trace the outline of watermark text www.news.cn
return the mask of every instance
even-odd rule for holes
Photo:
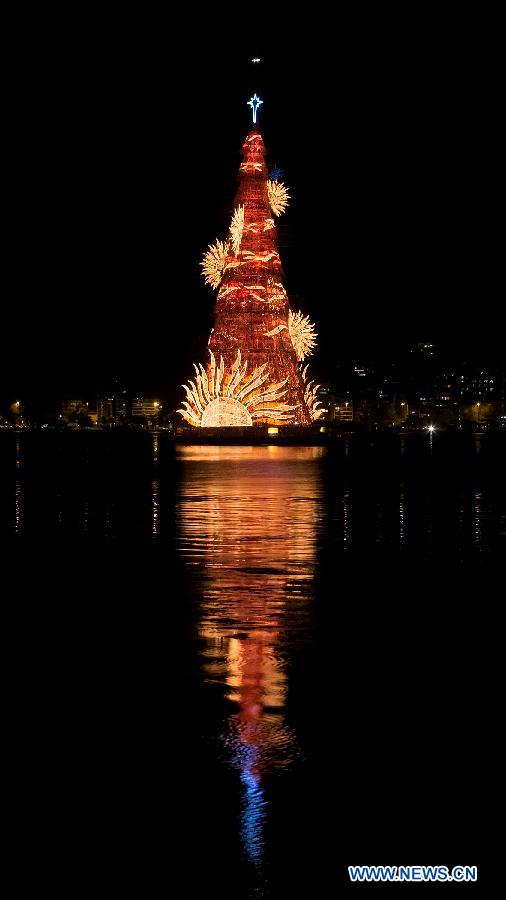
[[[349,879],[353,882],[477,882],[477,866],[455,866],[451,868],[444,866],[348,866]]]

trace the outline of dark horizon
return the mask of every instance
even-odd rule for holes
[[[271,164],[282,167],[293,200],[278,229],[291,305],[309,314],[321,337],[311,364],[321,381],[330,381],[337,359],[394,359],[408,344],[421,340],[440,342],[450,356],[492,366],[504,357],[503,340],[493,320],[497,297],[490,258],[494,248],[484,211],[492,100],[485,101],[483,59],[468,54],[443,28],[428,34],[422,29],[409,45],[351,34],[334,45],[293,43],[275,54],[266,47],[242,47],[233,52],[195,48],[193,56],[170,55],[139,42],[135,55],[97,39],[91,57],[84,36],[50,55],[33,57],[10,91],[10,148],[13,188],[9,250],[12,289],[5,305],[0,399],[5,402],[18,395],[38,402],[77,392],[93,395],[117,374],[134,390],[155,391],[175,403],[193,360],[204,360],[215,294],[201,282],[199,261],[208,244],[225,233],[234,196],[241,141],[252,126],[246,101],[255,89],[265,99],[259,117]],[[259,67],[248,63],[253,53],[264,59]]]
[[[435,382],[446,372],[465,376],[468,384],[470,378],[479,375],[480,371],[491,374],[495,378],[494,399],[498,401],[503,394],[506,375],[506,365],[504,357],[490,355],[487,361],[475,353],[471,347],[467,355],[447,343],[435,345],[434,358],[430,361],[424,357],[415,344],[398,347],[390,353],[344,353],[338,358],[327,357],[326,365],[318,365],[321,382],[333,395],[338,396],[351,389],[351,376],[355,365],[364,365],[371,370],[373,382],[379,390],[384,383],[392,384],[392,379],[398,380],[398,390],[404,396],[412,395],[424,384]],[[26,415],[37,420],[61,412],[62,401],[73,398],[89,402],[91,410],[96,407],[97,400],[108,395],[123,393],[130,399],[137,395],[152,397],[162,400],[165,415],[172,413],[180,402],[180,384],[164,384],[162,378],[158,381],[140,377],[136,380],[135,372],[128,379],[120,371],[102,374],[101,381],[86,381],[86,375],[76,376],[73,381],[59,381],[56,374],[52,383],[46,379],[42,386],[36,386],[31,394],[6,396],[0,394],[0,415],[7,412],[14,399],[19,398]]]

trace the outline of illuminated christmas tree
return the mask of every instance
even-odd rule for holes
[[[227,238],[210,246],[203,259],[202,266],[205,281],[217,290],[214,324],[209,340],[209,359],[206,366],[194,364],[195,376],[185,387],[186,398],[179,412],[188,423],[196,427],[225,426],[249,426],[256,424],[308,426],[325,412],[318,398],[318,386],[308,379],[306,364],[304,368],[299,364],[313,352],[316,340],[314,325],[300,312],[292,312],[283,282],[283,271],[278,251],[275,218],[284,213],[290,196],[282,182],[269,178],[262,135],[256,128],[247,136],[242,149],[243,160],[239,169],[239,184]],[[260,100],[255,95],[249,103],[252,107],[254,123]]]

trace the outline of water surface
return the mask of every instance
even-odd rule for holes
[[[491,436],[341,438],[332,448],[175,446],[164,434],[31,434],[0,434],[0,528],[4,549],[4,577],[14,576],[8,617],[11,663],[17,666],[19,733],[45,735],[23,783],[36,823],[42,808],[58,813],[53,835],[79,867],[84,856],[112,860],[125,872],[145,858],[144,880],[161,872],[168,890],[177,871],[184,871],[189,892],[226,897],[324,896],[346,885],[344,871],[348,863],[405,862],[427,847],[435,862],[453,863],[451,852],[474,865],[477,820],[468,796],[479,792],[480,770],[461,722],[480,721],[476,703],[483,675],[473,664],[482,647],[484,620],[495,617],[496,577],[506,546],[504,440]],[[64,823],[73,823],[78,839],[72,842]],[[465,794],[454,787],[465,771]],[[22,739],[27,762],[33,757]]]

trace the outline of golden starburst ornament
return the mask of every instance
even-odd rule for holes
[[[203,257],[201,264],[202,270],[206,284],[210,284],[214,288],[218,288],[221,282],[227,258],[230,254],[230,245],[228,240],[224,241],[217,240],[214,244],[210,245]]]
[[[269,202],[274,215],[278,217],[286,210],[290,196],[287,189],[283,183],[271,180],[267,181],[268,196]]]
[[[183,385],[187,399],[178,411],[188,424],[196,427],[251,426],[255,421],[266,421],[275,424],[293,423],[295,406],[291,406],[283,401],[287,391],[287,379],[269,385],[269,374],[266,363],[258,367],[251,373],[247,374],[248,362],[243,360],[239,349],[236,358],[228,373],[222,356],[218,365],[214,354],[210,351],[210,362],[207,372],[202,365],[194,365],[195,380]]]
[[[316,345],[317,334],[313,323],[311,323],[308,316],[304,316],[300,310],[296,313],[290,310],[288,327],[291,340],[295,350],[298,361],[301,361],[312,354]]]
[[[318,398],[318,393],[321,386],[315,383],[314,380],[308,381],[308,377],[307,372],[308,366],[307,364],[301,371],[303,381],[305,388],[304,399],[309,411],[312,420],[315,421],[321,418],[328,410],[321,407],[321,402]]]
[[[241,244],[244,227],[244,205],[240,205],[235,209],[230,226],[230,242],[234,253],[237,257]]]

